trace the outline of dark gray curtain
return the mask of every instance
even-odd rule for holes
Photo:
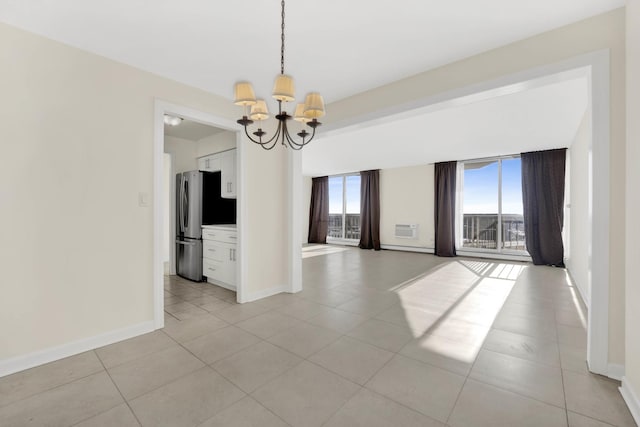
[[[435,200],[435,210],[434,214],[435,222],[435,255],[440,256],[450,257],[456,256],[455,241],[455,212],[456,190],[456,179],[457,161],[446,162],[436,163],[434,170],[435,186],[434,190]]]
[[[521,153],[522,168],[522,185],[525,237],[527,249],[532,258],[534,264],[564,267],[563,257],[564,253],[562,238],[565,180],[566,149]]]
[[[372,170],[368,171],[364,171],[360,173],[361,179],[361,235],[359,247],[363,249],[371,249],[380,250],[380,208],[379,185],[379,170]]]
[[[312,185],[310,209],[308,243],[326,243],[329,219],[329,195],[328,176],[312,178]]]

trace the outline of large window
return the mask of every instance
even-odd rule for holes
[[[522,254],[526,251],[525,242],[522,196],[521,171],[521,160],[519,156],[513,156],[488,160],[470,161],[464,162],[462,218],[462,248],[467,249],[517,253]]]
[[[328,237],[338,239],[360,240],[360,174],[348,175],[333,176],[329,177],[329,222]]]

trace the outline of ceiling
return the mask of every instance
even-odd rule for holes
[[[298,99],[311,90],[321,91],[328,103],[494,48],[622,6],[625,0],[538,0],[534,1],[484,0],[435,1],[431,0],[399,0],[375,3],[368,0],[294,0],[286,4],[286,71],[296,78]],[[279,72],[280,36],[280,3],[276,0],[243,0],[216,2],[206,0],[152,1],[109,0],[0,0],[0,21],[231,99],[234,81],[247,79],[254,83],[258,96],[269,97],[274,77]]]
[[[304,149],[302,157],[302,171],[304,175],[318,176],[432,163],[442,161],[473,159],[570,146],[583,119],[588,103],[588,81],[586,75],[504,94],[504,87],[473,97],[471,103],[456,99],[430,106],[428,111],[391,118],[372,125],[360,126],[350,130],[325,134]]]
[[[165,135],[193,141],[198,141],[209,136],[225,131],[226,130],[184,119],[179,125],[175,126],[164,125],[164,133]]]

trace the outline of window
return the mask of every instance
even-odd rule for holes
[[[360,174],[347,175],[333,176],[329,177],[329,222],[328,237],[338,239],[360,240]]]
[[[488,160],[469,161],[463,162],[464,174],[462,181],[463,198],[462,209],[462,248],[476,250],[523,254],[526,250],[525,241],[522,196],[521,171],[521,160],[519,156],[511,156]]]

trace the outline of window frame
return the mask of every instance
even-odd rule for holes
[[[345,237],[346,229],[347,202],[346,183],[347,177],[354,176],[361,177],[360,172],[328,175],[328,179],[340,177],[342,181],[342,228],[341,237],[335,237],[327,235],[327,243],[341,243],[351,245],[357,245],[360,239],[350,239]],[[361,200],[361,194],[360,196],[360,202]],[[361,215],[361,212],[358,213]]]
[[[458,237],[456,239],[456,251],[463,253],[502,255],[521,257],[526,260],[531,260],[530,255],[526,249],[522,250],[506,249],[502,248],[503,244],[502,227],[503,220],[502,191],[503,183],[502,176],[502,161],[512,159],[521,158],[521,154],[504,155],[482,158],[471,159],[458,162],[459,171],[457,188],[460,209],[456,209],[456,219],[457,225],[456,230]],[[496,249],[467,247],[463,246],[464,232],[464,164],[485,163],[487,162],[498,162],[498,220],[496,234]]]

